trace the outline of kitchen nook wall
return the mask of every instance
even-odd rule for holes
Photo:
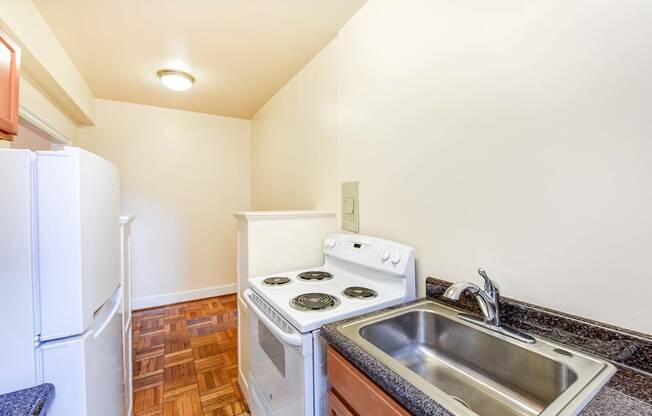
[[[299,209],[322,209],[333,211],[336,200],[337,180],[336,174],[337,164],[337,79],[333,75],[337,70],[337,51],[334,41],[324,49],[296,76],[264,106],[256,114],[251,126],[252,134],[252,202],[254,210],[262,206],[268,210]]]
[[[341,181],[360,180],[360,232],[392,239],[416,246],[420,294],[426,276],[481,282],[475,271],[480,265],[501,284],[504,295],[651,334],[652,248],[652,126],[649,111],[652,106],[652,38],[648,24],[652,19],[652,3],[644,0],[626,0],[615,5],[609,0],[578,0],[474,2],[438,0],[418,1],[370,0],[341,30],[336,40],[277,94],[252,120],[253,201],[255,209],[318,207],[322,209],[339,209],[337,190]],[[300,160],[317,161],[324,171],[303,175]],[[338,118],[320,118],[333,111],[335,96]],[[337,151],[322,150],[335,144]]]
[[[120,171],[122,213],[137,215],[132,230],[133,257],[132,261],[133,303],[135,308],[167,304],[187,299],[211,296],[235,291],[236,275],[236,223],[232,212],[250,209],[250,154],[249,121],[240,119],[105,100],[96,100],[96,126],[79,129],[79,145],[113,162]]]

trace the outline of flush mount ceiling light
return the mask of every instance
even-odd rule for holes
[[[185,91],[191,88],[196,79],[193,76],[187,73],[180,71],[164,69],[157,72],[157,75],[160,79],[163,84],[168,88],[174,91]]]

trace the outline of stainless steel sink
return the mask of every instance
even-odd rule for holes
[[[614,365],[560,345],[535,337],[535,343],[528,344],[495,332],[490,329],[459,319],[457,310],[433,301],[424,301],[382,314],[343,324],[338,328],[344,335],[430,397],[456,415],[502,416],[559,415],[576,415],[609,379],[615,371]]]

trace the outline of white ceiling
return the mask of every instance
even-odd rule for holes
[[[77,0],[33,0],[44,16],[97,98],[109,99],[244,118],[249,118],[277,91],[335,36],[337,31],[367,0]],[[185,92],[173,92],[163,87],[155,73],[164,67],[189,71],[197,80],[193,88]]]

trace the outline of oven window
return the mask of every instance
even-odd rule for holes
[[[265,353],[275,366],[281,375],[285,378],[285,356],[283,344],[277,340],[275,336],[266,328],[264,324],[258,321],[258,341],[260,346]]]

